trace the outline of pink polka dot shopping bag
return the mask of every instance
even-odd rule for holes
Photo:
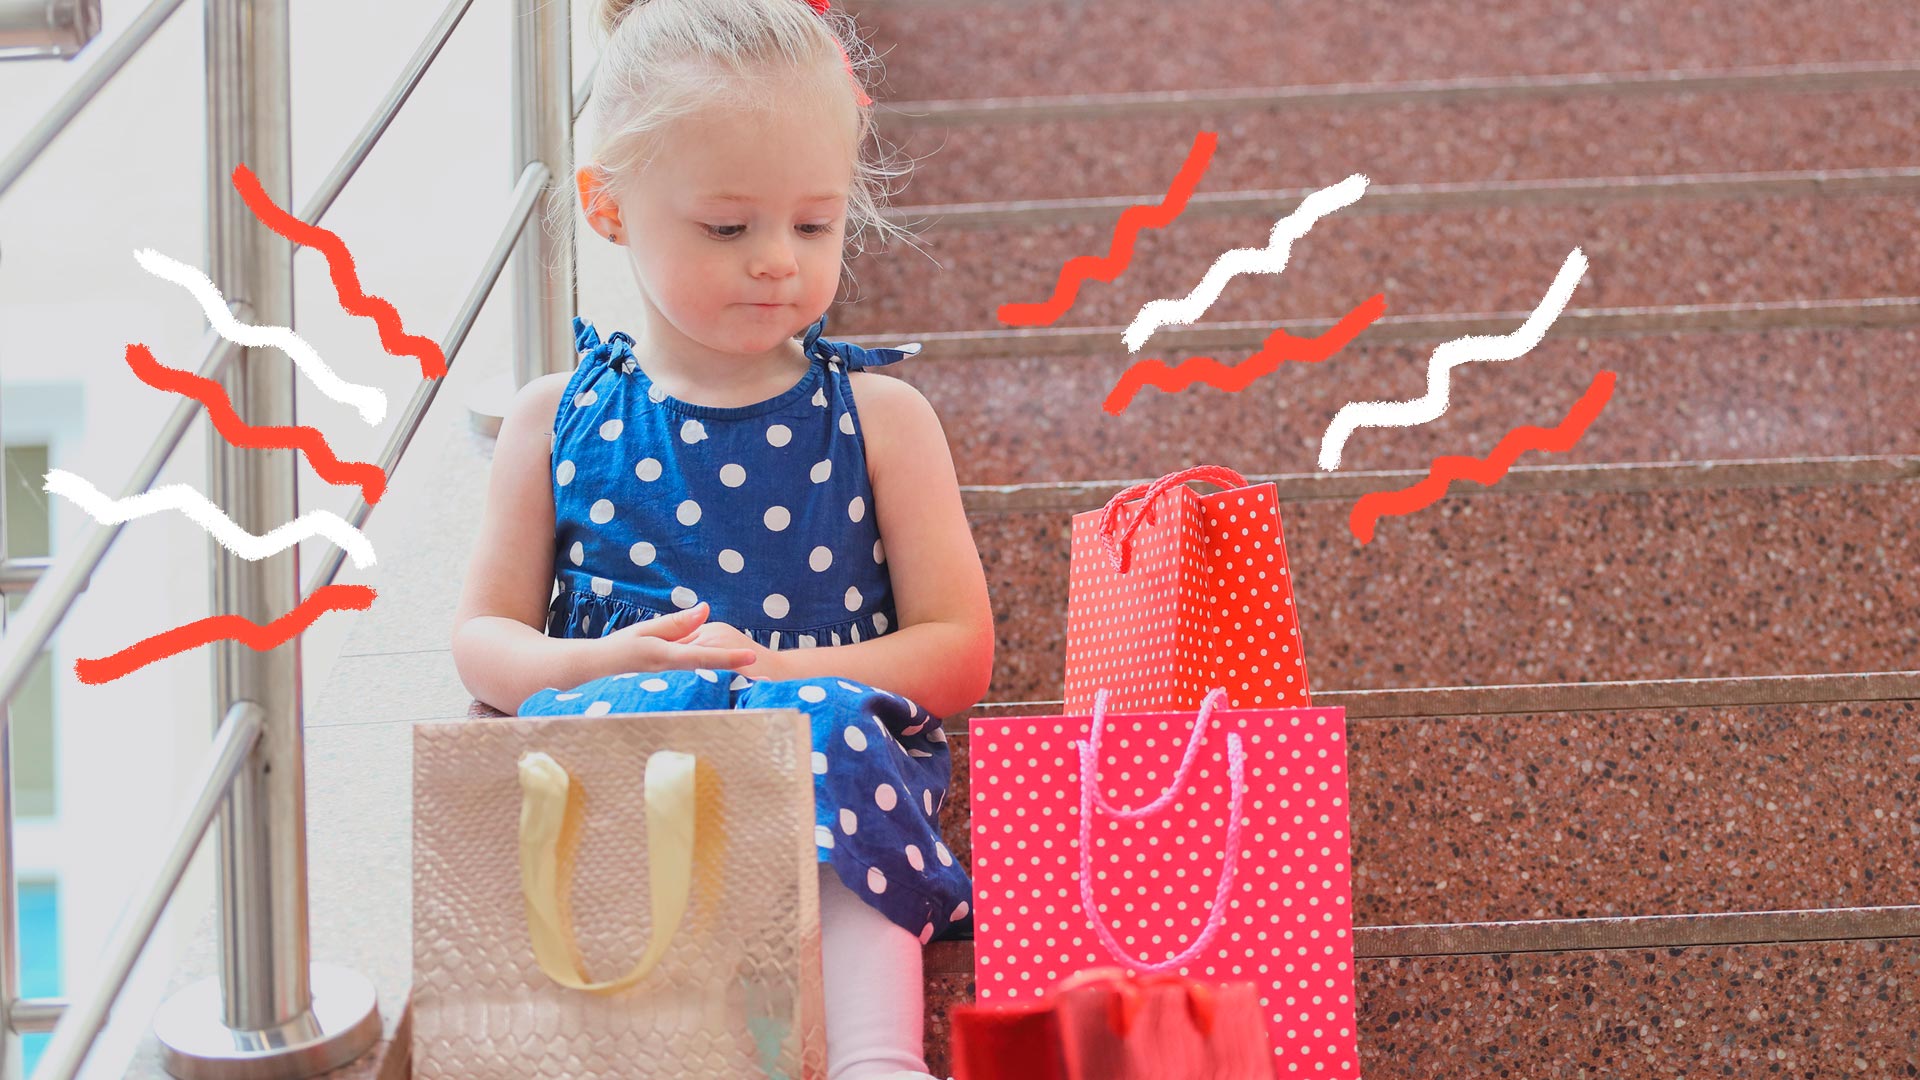
[[[1099,689],[1111,693],[1110,708],[1120,712],[1196,708],[1210,689],[1224,687],[1230,708],[1311,705],[1303,649],[1274,484],[1249,485],[1239,473],[1221,466],[1201,465],[1119,491],[1102,510],[1075,515],[1072,521],[1064,705],[1069,712],[1086,711]],[[1201,480],[1226,489],[1203,497],[1187,486],[1189,480]]]
[[[1109,712],[1109,691],[1098,691],[1091,715],[973,718],[970,723],[977,1000],[982,1004],[1031,1002],[1078,972],[1114,966],[1149,975],[1171,972],[1210,985],[1251,984],[1257,991],[1274,1077],[1357,1078],[1345,712],[1343,708],[1224,708],[1228,691],[1215,687],[1196,712]]]

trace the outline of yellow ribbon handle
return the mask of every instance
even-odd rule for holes
[[[544,752],[532,751],[519,758],[519,775],[523,796],[519,835],[521,875],[532,947],[541,970],[563,986],[596,993],[614,993],[643,979],[661,960],[687,909],[692,880],[694,841],[696,758],[679,751],[658,751],[649,756],[645,772],[649,872],[654,932],[644,955],[629,973],[607,982],[589,982],[573,935],[568,900],[562,893],[562,881],[571,885],[573,858],[580,836],[585,797],[563,767]]]

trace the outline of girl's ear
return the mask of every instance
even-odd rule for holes
[[[582,210],[595,231],[611,237],[618,231],[621,225],[619,209],[609,193],[609,176],[603,167],[591,164],[581,167],[576,174],[576,185]]]

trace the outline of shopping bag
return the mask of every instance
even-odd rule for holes
[[[1264,1080],[1274,1072],[1256,986],[1244,981],[1213,986],[1170,974],[1137,978],[1120,968],[1084,970],[1051,987],[1041,1001],[990,1006],[961,1004],[950,1011],[955,1080]]]
[[[512,718],[417,724],[414,735],[412,1070],[416,1078],[610,1080],[640,1076],[824,1080],[826,1063],[809,719],[796,710],[727,710],[586,717]]]
[[[1109,690],[1113,712],[1195,709],[1211,688],[1225,687],[1230,708],[1311,706],[1307,674],[1274,484],[1248,485],[1239,472],[1205,464],[1122,490],[1100,510],[1074,515],[1071,525],[1069,598],[1065,671],[1065,711],[1086,712],[1099,689]],[[1228,490],[1202,496],[1186,486],[1187,480],[1203,480]]]
[[[1275,1076],[1357,1077],[1344,709],[1336,708],[1225,710],[1225,691],[1216,687],[1194,713],[1108,713],[1106,693],[1097,694],[1092,715],[976,718],[969,722],[977,1000],[982,1004],[1033,1000],[1047,987],[1081,970],[1113,966],[1150,974],[1172,972],[1213,985],[1245,980],[1259,987]]]

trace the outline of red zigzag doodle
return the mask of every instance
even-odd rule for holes
[[[1239,392],[1259,378],[1274,371],[1283,362],[1321,362],[1345,347],[1351,340],[1385,313],[1384,294],[1377,294],[1349,311],[1335,326],[1313,338],[1298,338],[1282,328],[1274,331],[1264,342],[1261,351],[1233,366],[1224,365],[1212,357],[1192,357],[1171,368],[1162,359],[1141,359],[1126,370],[1103,404],[1106,413],[1117,415],[1124,411],[1142,388],[1150,385],[1172,394],[1200,382],[1230,392]]]
[[[201,403],[219,434],[234,446],[250,449],[295,449],[306,455],[316,474],[332,485],[358,484],[367,503],[376,504],[384,492],[388,478],[384,471],[370,462],[341,462],[318,430],[310,426],[253,426],[239,418],[224,387],[216,381],[160,364],[146,345],[137,343],[126,346],[126,361],[139,379],[157,389],[182,394]]]
[[[214,616],[167,630],[103,658],[76,660],[75,671],[82,684],[98,684],[118,679],[152,663],[219,640],[235,639],[260,652],[280,647],[329,611],[369,609],[378,594],[368,586],[331,584],[318,589],[287,614],[263,626],[238,615]],[[160,364],[144,344],[129,343],[125,359],[138,378],[157,389],[183,394],[201,403],[220,436],[242,449],[294,449],[305,455],[318,476],[332,485],[358,484],[368,505],[378,503],[389,479],[376,464],[341,461],[318,430],[309,426],[253,426],[238,417],[224,388],[215,381]],[[448,371],[443,351],[431,339],[406,332],[397,310],[388,301],[363,292],[350,251],[337,234],[299,220],[273,203],[253,173],[243,163],[235,168],[231,178],[242,199],[263,225],[292,242],[316,249],[326,258],[331,280],[343,310],[375,321],[382,346],[391,355],[417,357],[424,378],[442,378]]]
[[[1601,371],[1560,424],[1551,429],[1528,425],[1511,430],[1485,459],[1454,455],[1435,457],[1427,477],[1411,487],[1394,491],[1369,493],[1358,500],[1350,516],[1350,531],[1361,544],[1371,543],[1379,517],[1409,514],[1439,502],[1455,479],[1467,479],[1490,487],[1502,479],[1521,454],[1529,450],[1564,452],[1574,446],[1609,401],[1617,377],[1613,371]]]
[[[1110,283],[1129,267],[1137,234],[1144,228],[1163,228],[1182,214],[1194,189],[1207,168],[1217,144],[1216,132],[1199,132],[1187,158],[1161,203],[1153,206],[1133,206],[1121,213],[1107,257],[1085,255],[1074,257],[1063,266],[1053,296],[1043,303],[1004,303],[995,313],[1002,322],[1017,327],[1050,326],[1072,307],[1082,283],[1089,279]]]
[[[235,639],[260,652],[281,646],[312,624],[321,614],[338,610],[367,610],[378,595],[368,586],[332,584],[321,587],[287,614],[263,626],[238,615],[213,616],[165,631],[103,658],[78,660],[74,667],[81,683],[98,684],[118,679],[149,664],[219,640]]]
[[[255,176],[244,164],[236,165],[231,179],[248,207],[264,225],[293,243],[313,248],[324,255],[341,307],[350,313],[375,320],[382,345],[391,356],[409,355],[419,359],[423,378],[441,378],[448,368],[440,347],[430,339],[405,332],[398,311],[386,300],[366,294],[361,288],[351,253],[338,235],[302,221],[273,204]]]

